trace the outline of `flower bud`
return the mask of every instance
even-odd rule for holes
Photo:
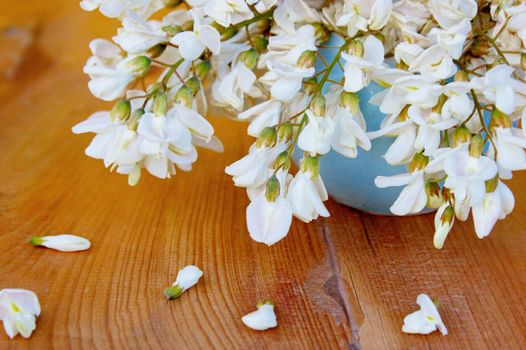
[[[182,294],[183,293],[183,289],[176,285],[173,285],[165,289],[164,294],[165,297],[170,300],[173,299],[179,298]]]
[[[153,100],[153,105],[152,109],[155,116],[161,116],[166,115],[167,111],[168,98],[166,93],[164,92],[160,92],[155,95],[155,96]]]
[[[165,7],[175,7],[183,3],[183,0],[163,0],[163,3]]]
[[[274,146],[276,142],[277,136],[276,128],[274,127],[265,127],[260,133],[257,139],[256,140],[256,147],[260,148],[265,147],[270,147]]]
[[[290,167],[291,163],[289,155],[287,151],[282,151],[276,158],[273,164],[273,168],[275,169],[279,169],[280,168],[284,170],[288,170]]]
[[[147,51],[151,58],[156,58],[163,54],[167,46],[168,45],[164,44],[161,43],[154,46]]]
[[[453,221],[455,217],[455,212],[453,207],[452,206],[448,206],[444,211],[440,219],[442,225],[448,224],[452,224]]]
[[[159,83],[155,83],[151,85],[150,85],[147,90],[147,94],[151,96],[152,96],[163,90],[163,88],[161,84]]]
[[[350,55],[356,56],[359,57],[363,57],[364,53],[364,48],[363,44],[360,40],[356,39],[354,40],[352,40],[348,47],[348,51]]]
[[[354,114],[358,113],[359,109],[359,97],[357,94],[344,91],[343,91],[340,96],[340,105],[344,108],[351,112],[353,114]]]
[[[525,71],[526,71],[526,53],[521,53],[520,64],[522,70]]]
[[[312,95],[316,92],[318,84],[318,81],[316,80],[317,79],[313,77],[303,81],[303,88],[304,92],[308,95]]]
[[[201,87],[201,84],[199,79],[195,76],[194,76],[190,78],[185,82],[185,85],[189,87],[192,91],[193,92],[193,96],[195,97],[199,91]]]
[[[438,183],[434,181],[430,181],[426,183],[425,189],[427,197],[427,207],[435,209],[440,207],[441,206],[443,202],[443,198],[442,196],[440,187]]]
[[[466,71],[462,70],[458,70],[454,77],[454,81],[457,82],[467,82],[469,81],[469,77]]]
[[[442,108],[444,104],[447,100],[447,96],[443,94],[442,93],[439,97],[437,104],[432,108],[432,112],[437,114],[441,114]]]
[[[329,30],[321,23],[312,23],[311,25],[314,27],[315,31],[315,37],[317,41],[321,42],[325,42],[329,40],[330,34]]]
[[[319,176],[319,157],[317,156],[304,155],[304,157],[301,162],[301,170],[305,173],[310,172],[312,176],[313,179]]]
[[[489,180],[486,180],[485,183],[486,193],[491,193],[495,191],[498,185],[499,181],[499,175],[497,174],[496,176]]]
[[[113,106],[110,112],[110,117],[112,121],[123,121],[127,119],[130,115],[131,111],[131,105],[129,100],[127,99],[122,99]]]
[[[220,31],[221,35],[220,37],[222,42],[231,38],[238,33],[238,29],[234,26],[230,26],[222,31]]]
[[[145,112],[144,109],[140,108],[139,108],[132,113],[126,124],[128,125],[128,129],[134,131],[136,131],[138,126],[139,121],[142,116]]]
[[[238,60],[244,63],[247,68],[251,70],[253,70],[256,66],[259,56],[259,55],[254,49],[250,49],[240,53],[238,56]]]
[[[266,187],[265,195],[266,199],[270,202],[275,202],[278,197],[279,196],[281,187],[278,178],[274,175],[272,176],[271,176],[267,182]]]
[[[511,128],[512,124],[510,119],[508,115],[500,111],[496,108],[494,108],[491,114],[490,126],[489,126],[491,131],[492,130],[497,127],[504,128]]]
[[[478,158],[480,157],[483,151],[484,145],[484,140],[481,135],[477,134],[471,137],[469,148],[469,155],[473,157]]]
[[[429,157],[426,156],[422,153],[416,153],[413,157],[409,166],[409,168],[410,172],[414,172],[419,170],[423,170],[427,165],[429,161]]]
[[[267,49],[268,43],[268,39],[261,35],[253,35],[251,41],[252,47],[260,54],[266,51]]]
[[[316,94],[311,101],[309,108],[313,113],[316,116],[322,117],[325,113],[326,101],[324,97],[320,94]]]
[[[296,66],[303,68],[310,68],[314,66],[316,59],[316,52],[311,50],[307,50],[302,53],[299,57],[296,63]]]
[[[182,27],[178,25],[166,25],[168,26],[164,26],[161,28],[163,32],[164,32],[170,37],[172,37],[179,33],[183,31]]]
[[[287,142],[291,140],[293,135],[293,127],[290,123],[286,122],[286,123],[279,125],[277,129],[277,136],[278,140],[282,141]]]
[[[188,108],[191,108],[193,104],[194,95],[194,91],[189,86],[185,85],[183,85],[176,93],[174,97],[175,101],[175,103],[184,106]]]
[[[130,60],[126,63],[126,68],[135,73],[135,76],[141,78],[139,77],[144,77],[148,72],[150,68],[151,64],[151,59],[146,56],[137,56]]]
[[[204,81],[209,73],[211,69],[211,65],[210,61],[206,60],[204,60],[195,66],[195,73],[199,80]]]
[[[462,144],[463,143],[468,142],[471,138],[471,133],[469,129],[465,126],[463,125],[455,129],[453,133],[453,146],[456,147]]]

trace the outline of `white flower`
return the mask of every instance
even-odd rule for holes
[[[295,34],[296,32],[295,24],[300,23],[315,23],[320,21],[320,17],[317,11],[313,7],[308,5],[304,0],[283,0],[276,8],[274,12],[273,17],[278,27],[273,27],[273,30],[281,29],[290,34]]]
[[[390,123],[384,123],[385,125],[379,130],[367,133],[368,137],[372,140],[385,135],[391,135],[389,136],[398,135],[394,141],[383,156],[389,165],[395,165],[407,163],[413,157],[417,150],[414,146],[417,133],[417,126],[410,120],[409,120]]]
[[[292,33],[284,32],[274,36],[270,36],[267,48],[268,52],[262,55],[258,61],[258,67],[263,68],[270,62],[291,65],[295,65],[297,62],[301,54],[305,51],[316,51],[316,47],[315,30],[313,26],[308,24],[300,27]]]
[[[274,202],[268,200],[264,194],[260,194],[247,206],[246,217],[248,230],[251,238],[257,242],[264,243],[270,246],[282,239],[286,236],[290,228],[292,220],[292,211],[290,203],[284,198],[282,193]]]
[[[319,217],[317,216],[329,217],[330,215],[323,203],[328,197],[322,178],[318,175],[314,179],[310,171],[308,172],[299,171],[289,185],[288,191],[286,198],[292,206],[293,215],[299,219],[307,223]]]
[[[281,102],[273,99],[269,99],[242,112],[237,117],[242,120],[250,119],[251,121],[248,128],[248,135],[257,137],[262,130],[266,127],[278,124],[282,115],[282,110],[283,106]]]
[[[166,298],[170,299],[174,299],[179,297],[187,290],[197,284],[203,273],[198,267],[192,265],[188,265],[179,271],[177,275],[176,280],[170,287],[166,288],[164,293]]]
[[[232,24],[236,24],[244,20],[252,18],[253,14],[245,0],[207,0],[204,5],[204,12],[218,23],[224,27],[228,27]]]
[[[494,161],[484,156],[477,158],[470,156],[468,151],[462,152],[454,152],[445,158],[444,163],[444,170],[447,175],[444,185],[447,188],[451,189],[455,196],[455,200],[461,203],[469,203],[472,207],[478,205],[484,200],[485,194],[485,181],[492,179],[497,173],[497,166]]]
[[[162,25],[159,21],[150,21],[148,22],[138,15],[132,12],[129,12],[122,22],[123,27],[118,29],[117,35],[112,39],[126,51],[132,54],[138,54],[143,53],[158,44],[168,41],[168,35],[161,29]]]
[[[31,291],[20,289],[4,289],[0,291],[0,320],[3,321],[4,328],[7,334],[11,339],[19,333],[25,338],[29,338],[34,330],[36,329],[36,319],[40,314],[41,310],[37,295]]]
[[[312,155],[319,154],[324,154],[330,151],[330,146],[334,131],[334,123],[332,119],[328,117],[322,117],[314,115],[310,108],[306,113],[308,120],[307,124],[305,125],[298,138],[298,147]]]
[[[402,174],[390,176],[377,176],[375,179],[375,185],[380,188],[383,188],[397,186],[405,186],[396,200],[390,208],[390,210],[393,214],[402,216],[404,215],[417,213],[424,209],[427,202],[427,196],[425,190],[424,170],[418,170],[411,173]]]
[[[429,32],[428,37],[432,39],[438,45],[447,51],[447,52],[453,59],[457,59],[461,56],[464,46],[467,37],[471,31],[471,23],[469,19],[464,19],[457,24],[447,29],[434,28]]]
[[[419,294],[416,301],[420,308],[421,309],[408,315],[404,318],[404,324],[401,330],[406,333],[421,334],[429,334],[438,329],[443,335],[447,335],[448,333],[447,329],[441,318],[437,308],[429,296],[425,294]]]
[[[526,135],[519,129],[514,127],[510,128],[494,127],[493,140],[498,151],[496,155],[497,164],[498,164],[500,172],[507,178],[511,178],[511,171],[523,170],[526,169],[526,153],[523,148],[526,148]],[[488,157],[495,157],[495,151],[492,146],[488,151]]]
[[[466,19],[470,20],[474,18],[477,12],[477,4],[475,0],[434,0],[428,2],[428,9],[442,28],[449,28],[457,24],[463,20]]]
[[[345,82],[344,86],[344,90],[350,92],[356,92],[360,90],[368,84],[370,80],[369,72],[382,68],[382,64],[384,59],[384,48],[382,42],[373,35],[369,35],[363,42],[363,46],[364,50],[363,57],[354,56],[346,53],[342,53],[342,57],[346,62],[344,69]]]
[[[187,60],[192,61],[198,58],[203,52],[207,48],[215,55],[219,54],[221,45],[219,32],[213,27],[209,25],[202,25],[199,16],[194,11],[190,10],[194,20],[193,31],[185,31],[177,34],[169,41],[173,44],[177,46],[182,57]]]
[[[44,237],[36,236],[32,237],[31,242],[34,246],[42,246],[53,249],[65,252],[71,252],[87,250],[89,249],[91,245],[90,241],[85,238],[73,235],[65,234],[60,235],[52,236],[42,236]]]
[[[367,151],[371,149],[371,142],[365,131],[366,125],[361,111],[358,109],[357,113],[353,113],[345,108],[338,107],[338,109],[334,117],[334,130],[331,142],[331,147],[337,152],[347,157],[353,158],[357,156],[357,147],[359,146]]]
[[[509,214],[510,214],[514,207],[514,198],[513,194],[505,184],[499,180],[495,191],[486,194],[482,202],[477,205],[473,206],[472,211],[473,219],[477,236],[481,239],[489,235],[497,220],[504,219]]]
[[[455,215],[454,209],[450,206],[448,202],[445,202],[438,210],[435,215],[434,223],[435,227],[435,232],[433,240],[434,246],[438,249],[442,249],[443,246],[448,234],[452,228],[454,223]]]
[[[276,4],[277,0],[246,0],[247,4],[252,5],[253,5],[256,10],[260,13],[261,13],[265,12],[269,10]],[[301,0],[299,1],[296,2],[304,2]]]
[[[426,5],[418,1],[408,0],[394,1],[393,8],[390,20],[402,33],[404,37],[410,38],[418,42],[426,39],[418,32],[428,19],[430,15],[430,13]]]
[[[315,70],[313,67],[309,68],[303,68],[292,65],[268,62],[267,65],[268,71],[258,80],[262,83],[270,87],[271,94],[272,98],[280,101],[287,102],[291,101],[302,88],[303,79],[313,76]]]
[[[339,27],[347,27],[347,35],[350,37],[355,36],[360,31],[366,32],[369,30],[379,30],[383,28],[390,17],[393,6],[392,0],[376,0],[372,1],[366,0],[352,0],[348,1],[345,1],[342,11],[342,15],[337,19],[336,24]]]
[[[218,106],[227,107],[231,107],[239,112],[244,107],[244,95],[246,94],[252,97],[258,97],[260,92],[254,85],[257,76],[242,62],[240,61],[232,65],[234,67],[223,76],[215,80],[212,86],[212,97]]]
[[[140,15],[145,19],[155,12],[163,7],[163,0],[81,0],[80,3],[81,8],[87,11],[92,11],[98,8],[103,15],[111,18],[122,17],[126,12],[128,10],[132,11]]]
[[[269,301],[263,301],[258,304],[257,310],[242,317],[242,322],[248,327],[255,330],[266,330],[277,326],[277,321],[276,316],[274,310],[274,305]]]

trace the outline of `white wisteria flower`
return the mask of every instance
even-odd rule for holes
[[[446,326],[442,320],[437,307],[428,295],[424,294],[419,294],[416,301],[420,308],[421,309],[408,315],[404,318],[404,323],[402,329],[403,332],[417,334],[429,334],[438,329],[443,335],[447,335],[448,333]]]
[[[236,24],[244,20],[252,18],[253,14],[245,0],[207,0],[204,5],[204,12],[222,26],[227,27],[232,24]]]
[[[74,235],[66,234],[60,234],[62,235],[48,236],[33,236],[30,241],[33,245],[38,247],[41,246],[65,252],[73,252],[87,250],[91,247],[91,243],[88,239]]]
[[[473,206],[472,211],[473,219],[476,233],[479,238],[483,238],[489,235],[497,220],[504,219],[513,210],[515,201],[513,194],[509,188],[502,182],[498,181],[497,187],[492,192],[486,193],[484,199],[480,204]]]
[[[126,11],[130,10],[140,15],[144,18],[148,17],[155,12],[163,7],[163,0],[81,0],[80,3],[81,8],[87,11],[92,11],[98,8],[103,15],[111,18],[124,16]]]
[[[352,92],[356,92],[360,90],[369,83],[370,79],[369,73],[380,68],[381,70],[384,59],[384,47],[381,41],[371,34],[363,42],[363,52],[358,55],[352,55],[345,53],[342,54],[342,58],[346,61],[344,68],[345,82],[344,87],[345,91]],[[357,41],[357,45],[361,45],[361,43]]]
[[[393,6],[393,0],[376,0],[372,1],[364,0],[352,0],[350,1],[345,1],[343,7],[341,16],[337,19],[336,24],[338,27],[347,27],[347,35],[350,37],[354,36],[360,31],[366,32],[369,30],[379,30],[385,26],[390,17]]]
[[[170,42],[178,47],[180,54],[184,59],[191,61],[197,59],[204,51],[207,47],[214,55],[220,54],[220,35],[217,29],[207,24],[201,24],[201,20],[196,12],[190,11],[193,17],[193,31],[184,31],[177,34],[171,38]]]
[[[36,329],[36,318],[40,315],[41,311],[40,305],[37,297],[35,293],[31,291],[22,289],[2,289],[0,292],[0,319],[3,323],[4,328],[8,336],[12,339],[18,334],[25,338],[29,338],[34,330]]]
[[[298,139],[298,147],[305,151],[310,153],[311,155],[322,154],[329,152],[334,131],[334,122],[331,118],[322,116],[317,116],[310,109],[306,111],[306,113],[308,119],[307,124],[304,128]]]
[[[147,21],[135,13],[129,12],[122,21],[123,27],[118,29],[117,36],[113,37],[114,42],[121,46],[126,51],[131,54],[138,54],[143,53],[158,44],[169,42],[168,34],[162,30],[162,23],[157,21]]]
[[[438,249],[442,249],[446,238],[453,226],[455,218],[455,213],[454,208],[449,205],[449,203],[444,203],[438,210],[435,215],[434,223],[435,227],[435,232],[433,240],[434,247]]]
[[[271,202],[265,195],[259,195],[252,201],[247,208],[247,225],[250,236],[256,242],[264,243],[269,246],[275,244],[286,236],[290,228],[292,221],[292,211],[290,203],[282,196]]]
[[[272,301],[267,299],[258,303],[257,310],[246,315],[242,317],[242,322],[248,327],[255,330],[261,331],[277,327],[277,320],[276,315],[274,309],[274,305]]]
[[[327,201],[328,197],[322,178],[319,175],[315,176],[309,171],[305,172],[301,171],[296,174],[289,186],[286,198],[289,202],[291,204],[293,215],[299,219],[307,223],[319,217],[317,216],[328,217],[331,216],[322,201]]]
[[[203,273],[198,267],[192,265],[188,265],[179,271],[177,275],[176,280],[171,286],[165,289],[164,294],[167,299],[175,299],[179,297],[187,290],[197,284]]]

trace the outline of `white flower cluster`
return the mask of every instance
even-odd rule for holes
[[[196,145],[221,151],[221,143],[213,137],[213,128],[204,117],[208,101],[231,112],[239,119],[249,121],[248,134],[256,139],[246,156],[225,168],[237,187],[245,187],[251,202],[247,209],[247,224],[252,239],[271,245],[283,238],[290,229],[293,216],[305,222],[330,215],[324,203],[328,196],[319,173],[319,158],[332,150],[350,158],[371,148],[371,140],[380,137],[395,137],[384,158],[391,165],[407,165],[408,173],[375,179],[378,187],[405,186],[390,211],[398,215],[417,213],[427,207],[437,209],[434,245],[441,249],[455,219],[466,220],[471,211],[478,237],[488,236],[496,221],[511,213],[514,203],[513,194],[501,180],[510,178],[514,170],[526,169],[526,109],[526,4],[509,1],[441,0],[427,1],[405,0],[334,0],[318,10],[299,0],[82,0],[80,6],[123,21],[113,42],[97,39],[90,44],[93,54],[83,70],[90,76],[89,89],[97,97],[107,101],[118,100],[110,111],[97,113],[73,128],[74,133],[93,132],[97,134],[86,151],[89,156],[103,160],[106,166],[128,176],[131,186],[138,182],[142,168],[162,179],[175,173],[175,168],[188,171],[197,157]],[[386,88],[367,102],[377,104],[386,117],[379,130],[368,133],[357,93],[374,81]],[[297,173],[291,174],[292,155],[304,152]],[[339,37],[341,45],[328,47],[326,43],[330,37]],[[336,54],[329,59],[319,49],[332,49]]]

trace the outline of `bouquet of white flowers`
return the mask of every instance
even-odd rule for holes
[[[465,221],[471,212],[478,237],[487,237],[496,222],[512,212],[515,197],[502,181],[511,178],[512,171],[526,169],[526,3],[510,0],[398,0],[335,0],[316,9],[299,0],[81,0],[81,7],[90,11],[97,9],[106,16],[116,18],[123,22],[112,42],[98,38],[90,43],[92,53],[83,70],[90,76],[89,89],[99,99],[116,102],[110,111],[97,112],[73,128],[74,133],[92,132],[96,134],[85,154],[104,161],[105,166],[127,175],[130,186],[138,183],[142,169],[159,178],[169,178],[178,169],[189,171],[197,158],[196,146],[222,151],[222,146],[206,117],[208,103],[224,108],[241,120],[250,121],[247,133],[256,139],[245,157],[226,167],[236,186],[245,187],[251,202],[247,209],[247,227],[253,240],[271,245],[282,239],[289,230],[293,216],[305,222],[330,215],[323,202],[328,198],[319,170],[319,158],[332,150],[350,158],[371,148],[371,140],[382,136],[395,138],[384,157],[390,165],[406,165],[407,173],[375,179],[377,187],[405,186],[390,210],[397,215],[415,214],[426,208],[436,208],[434,246],[441,248],[456,219]],[[367,116],[361,115],[358,92],[374,81],[386,88],[368,101],[386,115],[379,130],[367,132]],[[296,173],[291,175],[291,161],[297,148],[305,152]],[[337,37],[341,45],[328,47],[327,40]],[[329,60],[319,50],[332,49],[335,53]],[[343,73],[334,78],[335,69]]]

